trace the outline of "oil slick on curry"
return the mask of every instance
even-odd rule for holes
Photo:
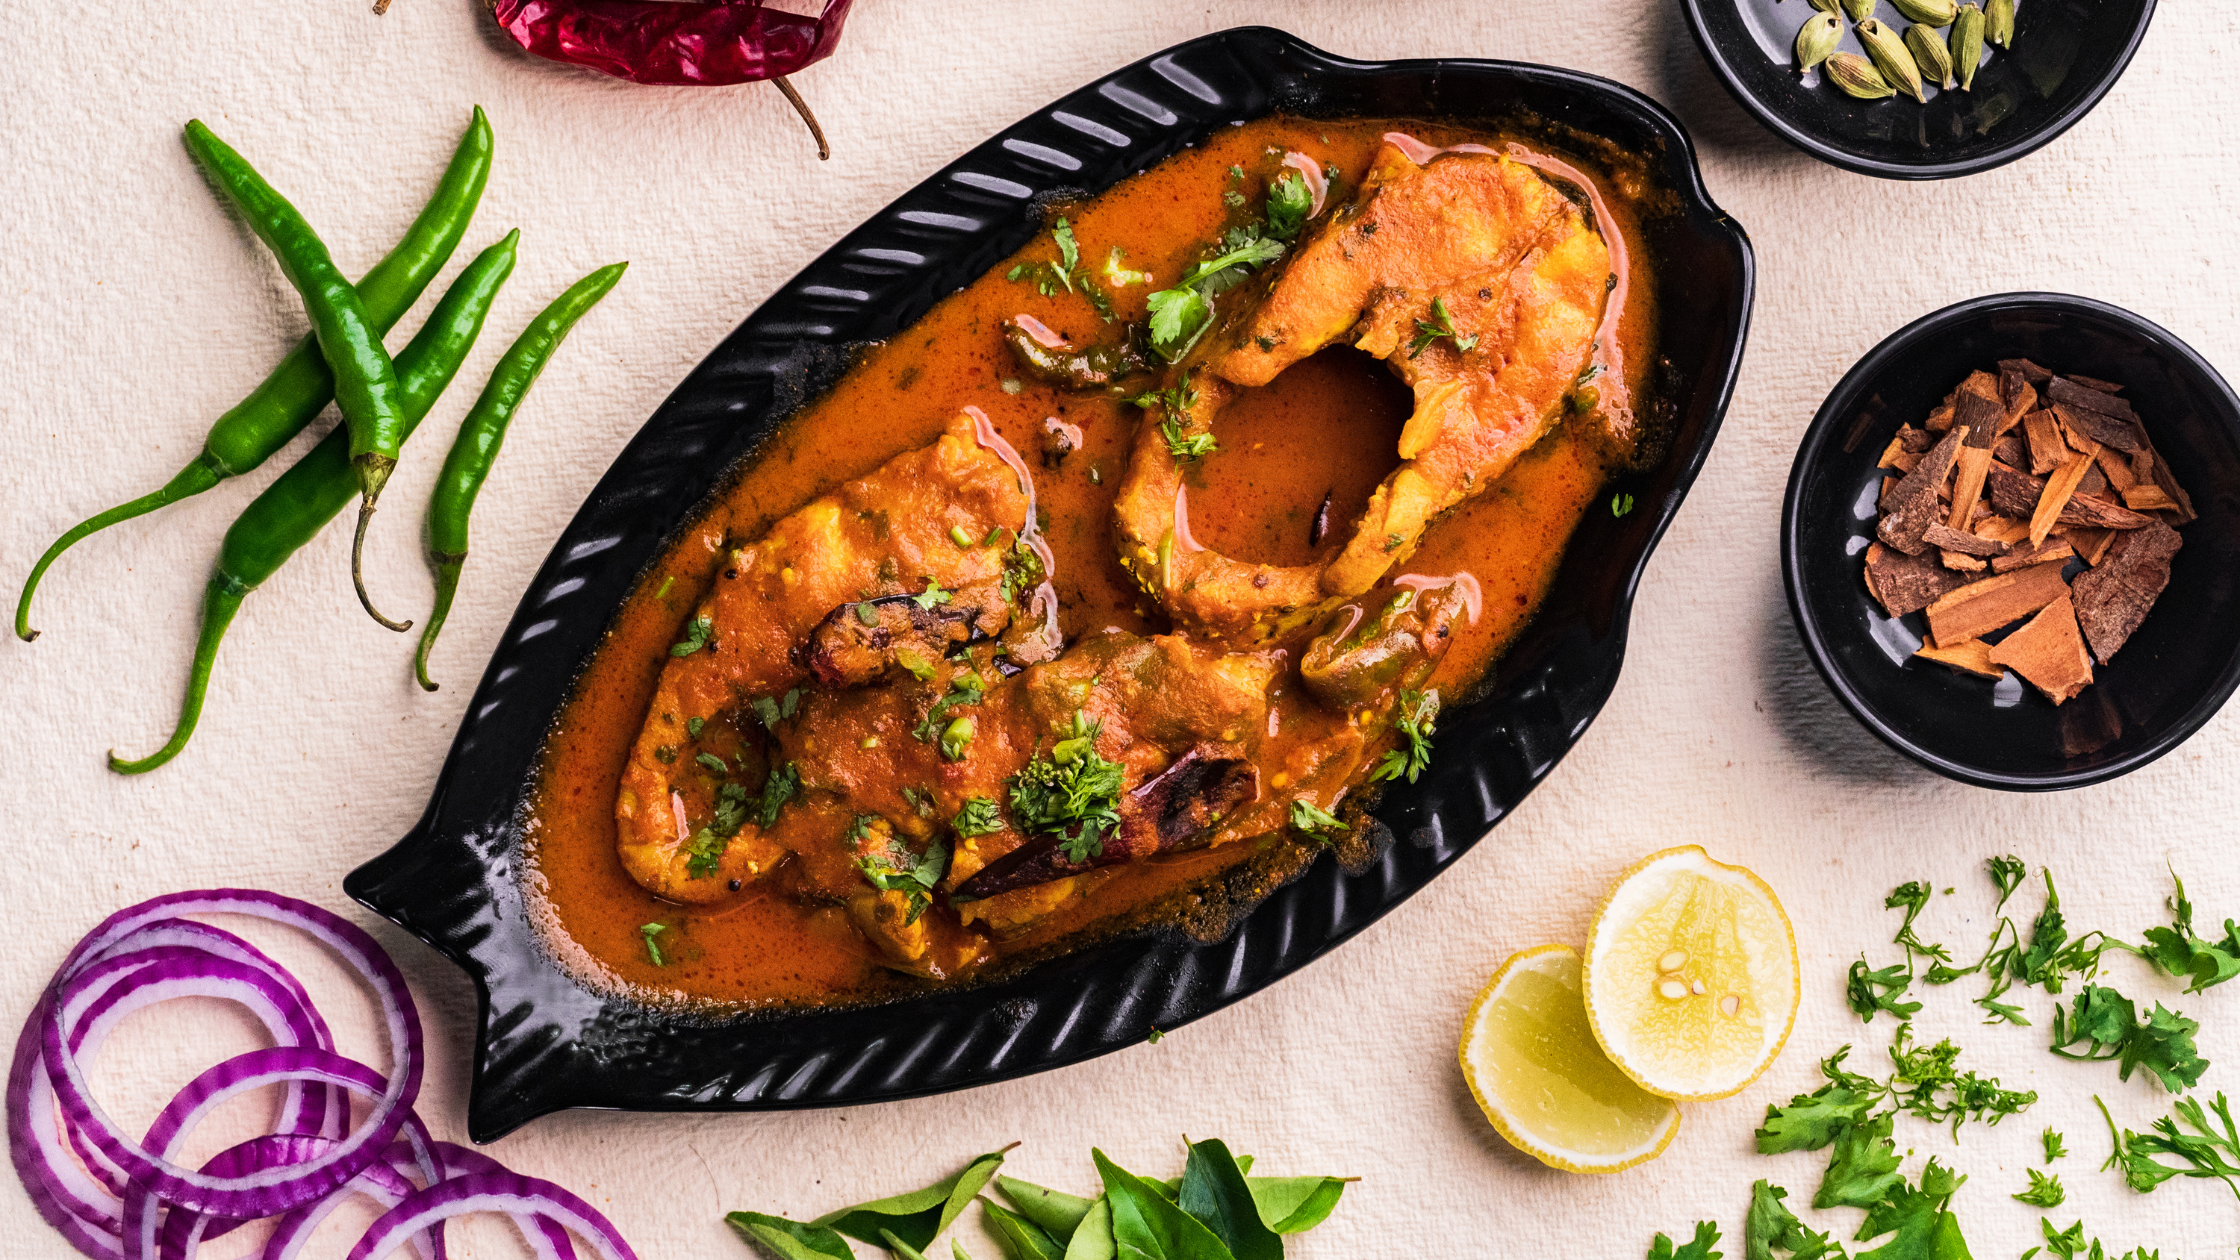
[[[586,982],[648,1000],[736,1007],[862,1003],[986,976],[1147,921],[1210,935],[1322,854],[1368,861],[1358,802],[1424,766],[1441,704],[1468,691],[1533,613],[1582,514],[1641,443],[1630,398],[1651,351],[1653,294],[1632,233],[1634,177],[1577,167],[1507,139],[1425,124],[1276,118],[1233,128],[1089,201],[1052,211],[1049,232],[859,361],[831,391],[781,428],[646,577],[599,649],[550,737],[528,831],[531,900],[554,952]]]

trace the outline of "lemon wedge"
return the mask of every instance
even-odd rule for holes
[[[1545,945],[1513,955],[1497,971],[1469,1009],[1459,1050],[1462,1071],[1474,1097],[1497,1130],[1512,1144],[1550,1166],[1573,1172],[1610,1173],[1632,1167],[1661,1154],[1677,1132],[1681,1115],[1675,1103],[1644,1091],[1611,1063],[1596,1043],[1583,1001],[1581,957],[1567,945]]]
[[[1734,1094],[1756,1079],[1777,1056],[1793,1025],[1800,993],[1794,931],[1772,888],[1746,868],[1718,863],[1695,845],[1654,853],[1625,872],[1606,897],[1593,925],[1584,966],[1584,999],[1593,1033],[1605,1053],[1633,1081],[1654,1094],[1684,1101],[1714,1100]]]

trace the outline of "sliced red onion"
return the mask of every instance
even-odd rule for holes
[[[386,1158],[367,1165],[335,1192],[316,1202],[299,1207],[280,1219],[261,1254],[261,1260],[295,1260],[322,1221],[353,1195],[363,1195],[387,1210],[408,1198],[419,1190]],[[410,1239],[416,1251],[426,1260],[444,1260],[443,1232],[439,1223]],[[161,1260],[186,1260],[186,1255],[174,1256],[167,1251]],[[393,1147],[390,1155],[405,1154]]]
[[[312,1136],[286,1136],[268,1135],[248,1140],[219,1153],[201,1167],[203,1172],[215,1175],[239,1175],[260,1169],[300,1163],[334,1144],[331,1140]],[[182,1260],[195,1254],[201,1243],[229,1233],[250,1222],[235,1218],[222,1218],[180,1209],[167,1214],[160,1229],[155,1253],[165,1260]],[[143,1206],[137,1193],[127,1208],[129,1226],[135,1227],[153,1214],[153,1200]]]
[[[534,1216],[564,1227],[588,1243],[602,1260],[636,1260],[636,1254],[605,1217],[572,1193],[553,1183],[508,1172],[485,1172],[456,1177],[413,1195],[377,1219],[351,1250],[347,1260],[377,1260],[390,1254],[407,1238],[454,1216],[493,1212],[519,1217]]]
[[[566,1229],[551,1219],[532,1215],[515,1215],[511,1218],[528,1245],[540,1260],[575,1260],[575,1250]],[[444,1166],[446,1179],[478,1174],[511,1172],[496,1161],[473,1150],[450,1143],[435,1143],[436,1153]]]
[[[56,1004],[33,1015],[41,1027],[39,1051],[62,1113],[116,1169],[170,1204],[221,1216],[258,1217],[277,1214],[314,1201],[342,1184],[378,1154],[395,1135],[419,1087],[424,1065],[417,1012],[400,974],[372,938],[347,921],[307,902],[251,890],[216,890],[163,896],[114,915],[76,948],[49,990]],[[379,1095],[366,1120],[328,1152],[300,1164],[231,1176],[206,1175],[153,1155],[121,1134],[92,1097],[81,1066],[67,1050],[61,1030],[72,1012],[59,991],[92,959],[138,929],[184,913],[242,914],[296,927],[338,953],[373,986],[389,1035],[393,1069],[386,1079],[375,1076]],[[318,1056],[325,1052],[297,1047],[261,1053]],[[309,1058],[287,1061],[315,1074],[291,1079],[321,1079]]]

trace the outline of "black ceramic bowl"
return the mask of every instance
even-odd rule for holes
[[[2053,140],[2098,103],[2127,67],[2152,18],[2156,0],[2018,0],[2012,50],[1990,47],[1969,91],[1932,89],[1925,106],[1904,95],[1873,101],[1854,100],[1827,83],[1819,70],[1802,77],[1794,68],[1793,38],[1813,11],[1805,0],[1683,0],[1689,27],[1704,56],[1735,99],[1770,129],[1814,157],[1863,174],[1900,179],[1940,179],[1983,172],[2027,155]],[[1889,0],[1881,0],[1874,16],[1897,33],[1909,25]],[[1864,55],[1853,24],[1846,19],[1841,49]]]
[[[1847,374],[1822,406],[1800,445],[1788,484],[1782,527],[1783,570],[1792,614],[1811,658],[1838,698],[1878,737],[1925,766],[1966,783],[2011,790],[2060,790],[2109,780],[2162,756],[2204,725],[2240,684],[2240,401],[2215,369],[2169,332],[2129,311],[2089,299],[2051,293],[2015,293],[1978,298],[1940,310],[1889,336]],[[1927,630],[1921,613],[1892,620],[1864,588],[1862,556],[1873,537],[1880,455],[1901,421],[1917,422],[1971,371],[2023,356],[2049,368],[2119,382],[2200,515],[2185,527],[2169,585],[2143,624],[2082,694],[2057,708],[2010,672],[1998,684],[1910,657]]]
[[[679,386],[615,461],[534,578],[472,701],[422,822],[390,851],[351,874],[346,891],[458,962],[475,980],[481,1005],[468,1125],[485,1142],[540,1114],[567,1107],[693,1110],[797,1108],[905,1097],[995,1081],[1090,1058],[1215,1011],[1301,967],[1380,917],[1444,869],[1526,796],[1585,730],[1617,680],[1638,576],[1711,447],[1742,351],[1754,283],[1748,239],[1704,194],[1687,136],[1667,112],[1640,94],[1598,78],[1544,67],[1466,60],[1365,63],[1334,57],[1273,29],[1237,29],[1196,39],[1099,79],[997,134],[871,218],[776,293]],[[1642,158],[1656,213],[1644,225],[1652,267],[1688,282],[1666,285],[1655,393],[1669,406],[1670,445],[1658,462],[1614,486],[1637,505],[1628,515],[1589,512],[1537,618],[1476,695],[1442,713],[1436,757],[1422,779],[1387,793],[1367,829],[1384,840],[1378,860],[1352,874],[1324,860],[1259,904],[1224,940],[1207,945],[1168,931],[1110,940],[998,982],[860,1009],[692,1019],[591,992],[549,959],[525,913],[520,871],[521,809],[551,720],[639,573],[776,424],[846,368],[845,347],[892,336],[1040,232],[1043,198],[1100,191],[1229,125],[1281,110],[1307,115],[1419,117],[1522,127],[1560,147],[1608,142]]]

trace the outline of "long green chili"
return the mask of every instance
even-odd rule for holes
[[[139,774],[166,763],[184,749],[199,719],[218,646],[244,598],[333,520],[360,491],[347,434],[339,429],[329,435],[260,494],[229,529],[206,591],[201,629],[177,728],[163,748],[145,758],[131,762],[109,753],[109,768],[121,774]],[[408,437],[454,377],[478,335],[494,298],[514,267],[518,231],[483,251],[454,281],[422,327],[395,360],[405,416],[403,435]]]
[[[523,398],[571,327],[619,281],[628,264],[618,263],[599,269],[578,281],[535,317],[507,350],[459,430],[436,483],[426,521],[427,556],[437,592],[416,653],[415,672],[421,687],[432,692],[438,688],[427,673],[427,659],[451,607],[468,549],[470,512],[503,442],[508,424]]]
[[[334,396],[349,434],[349,452],[362,495],[351,564],[353,585],[364,609],[376,622],[401,633],[411,625],[386,618],[373,606],[362,579],[362,554],[365,535],[382,489],[396,464],[406,426],[404,403],[394,364],[382,341],[382,334],[354,288],[336,267],[327,248],[302,215],[245,160],[196,119],[185,125],[185,141],[189,152],[257,236],[265,243],[301,297],[323,356],[334,375]]]
[[[333,378],[314,336],[306,336],[251,393],[212,424],[201,453],[160,489],[90,517],[59,537],[39,559],[25,582],[16,611],[15,632],[27,642],[38,636],[29,624],[29,609],[41,577],[63,552],[97,531],[209,490],[224,480],[253,470],[302,431],[333,398]],[[472,121],[457,147],[435,193],[397,245],[355,286],[368,315],[384,334],[407,312],[449,259],[466,230],[485,187],[492,160],[493,141],[486,115],[476,106]]]

